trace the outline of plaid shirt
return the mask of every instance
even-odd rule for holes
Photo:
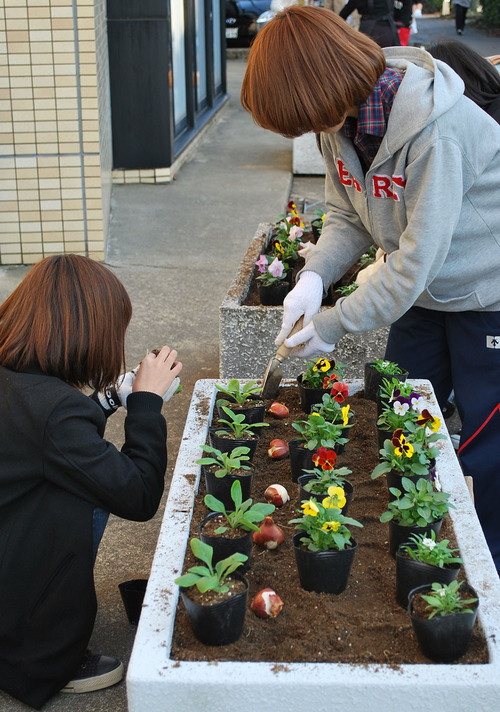
[[[360,106],[357,119],[352,117],[347,117],[342,130],[345,136],[352,139],[360,157],[367,167],[371,164],[379,148],[386,130],[386,126],[395,96],[403,78],[403,73],[387,68],[379,78],[372,92],[365,103]]]

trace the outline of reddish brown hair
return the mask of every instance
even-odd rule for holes
[[[385,68],[385,58],[381,48],[367,36],[351,28],[343,19],[328,9],[312,6],[292,6],[281,12],[258,33],[251,48],[241,92],[242,105],[259,125],[288,137],[295,137],[311,131],[318,132],[335,126],[342,122],[348,110],[365,102]]]
[[[132,309],[128,294],[118,278],[105,266],[83,256],[70,254],[47,257],[34,266],[19,285],[0,307],[0,365],[20,372],[37,366],[46,374],[57,377],[77,387],[88,385],[100,390],[117,379],[125,362],[124,348],[125,332],[131,317]]]

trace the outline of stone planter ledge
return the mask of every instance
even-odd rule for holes
[[[438,472],[442,487],[452,494],[451,500],[456,506],[451,515],[467,578],[480,596],[479,622],[487,638],[490,663],[483,665],[444,664],[406,665],[394,668],[380,664],[302,663],[279,664],[272,662],[197,662],[177,661],[169,659],[179,587],[173,581],[182,571],[194,501],[201,469],[194,461],[200,457],[200,446],[205,440],[216,395],[215,380],[203,379],[196,383],[170,490],[127,676],[129,712],[235,712],[254,712],[271,707],[276,712],[303,712],[305,701],[314,699],[314,712],[331,712],[337,700],[342,700],[342,707],[350,712],[366,712],[368,698],[370,712],[441,712],[448,699],[455,712],[497,709],[500,696],[500,657],[496,641],[500,639],[500,585],[498,576],[478,522],[470,496],[449,438],[439,441]],[[415,386],[429,393],[427,406],[439,411],[429,382],[415,380]],[[350,383],[352,394],[363,387],[362,380]],[[441,433],[447,434],[445,426],[441,426]]]

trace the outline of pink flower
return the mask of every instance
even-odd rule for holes
[[[273,262],[269,265],[268,272],[274,277],[280,278],[283,274],[284,266],[282,262],[276,257]]]
[[[259,273],[265,273],[268,266],[268,261],[266,256],[262,254],[261,254],[259,258],[255,263],[255,264],[258,268]]]
[[[295,240],[300,238],[303,234],[303,229],[297,225],[293,225],[290,230],[289,237],[290,241],[294,242]]]

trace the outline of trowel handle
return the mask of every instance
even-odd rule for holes
[[[288,358],[292,349],[288,347],[284,344],[281,344],[276,353],[276,358],[282,361]],[[299,331],[303,328],[303,315],[297,321],[290,332],[287,338],[291,336]]]

